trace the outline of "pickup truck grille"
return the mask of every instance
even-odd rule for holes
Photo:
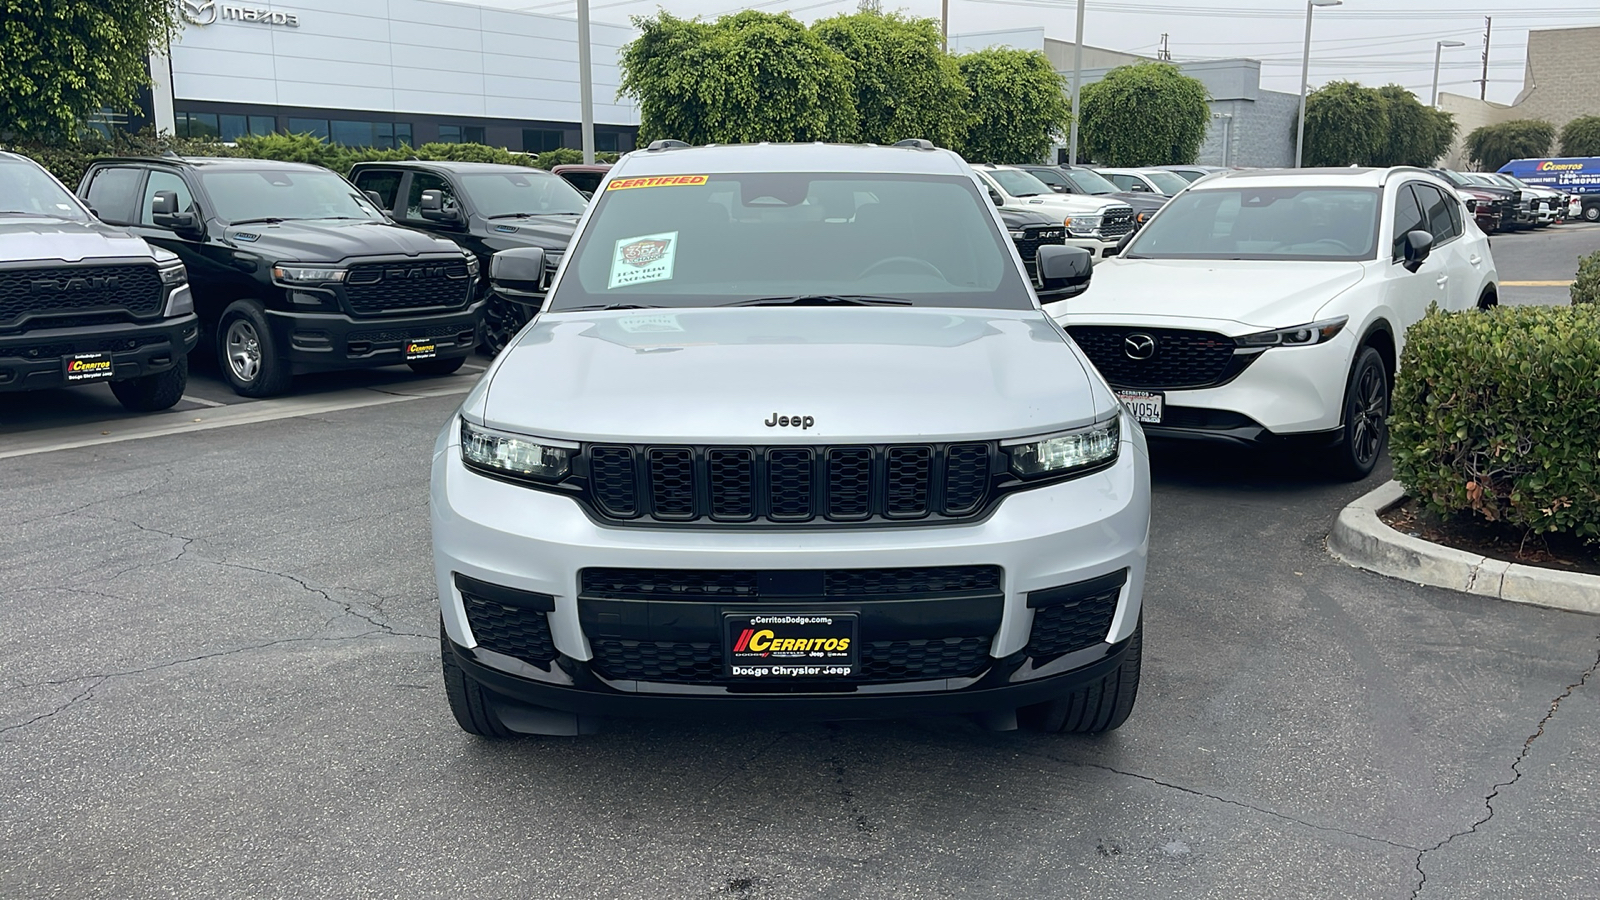
[[[119,311],[138,318],[160,315],[164,292],[154,263],[95,266],[61,266],[0,270],[0,325],[12,325],[27,317],[70,316],[86,312]]]
[[[1021,258],[1025,261],[1031,262],[1036,259],[1039,247],[1043,245],[1060,245],[1065,243],[1066,233],[1065,225],[1060,224],[1053,225],[1030,225],[1020,229],[1022,236],[1013,239]]]
[[[1102,235],[1107,238],[1119,238],[1133,230],[1135,223],[1135,215],[1131,207],[1117,207],[1107,211],[1104,216],[1101,229]]]
[[[345,294],[354,315],[381,315],[427,308],[461,308],[470,301],[472,281],[464,258],[358,264],[351,266],[345,282]]]
[[[1225,383],[1238,375],[1259,353],[1235,354],[1236,344],[1232,338],[1212,332],[1179,329],[1139,328],[1120,326],[1070,326],[1067,331],[1109,383],[1118,387],[1145,389],[1170,389],[1210,387]],[[1153,352],[1142,360],[1129,355],[1130,338],[1138,342],[1142,336],[1154,341]]]
[[[870,523],[967,519],[981,513],[993,492],[993,482],[1004,470],[996,445],[985,442],[949,444],[829,446],[682,446],[588,445],[583,452],[586,476],[578,479],[589,507],[602,517],[622,522],[819,524]]]

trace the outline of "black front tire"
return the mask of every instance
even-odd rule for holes
[[[455,357],[453,358],[437,358],[412,361],[407,364],[416,374],[429,376],[442,376],[451,374],[459,370],[466,361],[466,357]]]
[[[1045,733],[1070,733],[1093,734],[1115,730],[1128,720],[1136,701],[1142,666],[1142,614],[1121,662],[1116,670],[1056,700],[1021,708],[1018,712],[1019,724]]]
[[[1381,356],[1372,346],[1363,346],[1357,353],[1349,375],[1344,399],[1343,426],[1339,443],[1331,450],[1329,464],[1330,472],[1340,480],[1357,481],[1369,476],[1387,448],[1390,393],[1389,374]]]
[[[216,342],[219,365],[223,374],[235,392],[245,397],[260,398],[280,394],[289,389],[293,375],[289,361],[276,343],[261,305],[254,300],[238,300],[228,306],[219,320]]]
[[[481,348],[490,356],[495,356],[505,348],[536,311],[525,305],[509,301],[493,293],[484,307]]]
[[[1582,217],[1585,221],[1592,222],[1600,222],[1600,204],[1585,206],[1582,211]]]
[[[443,678],[450,709],[460,728],[468,733],[486,738],[501,739],[514,737],[518,734],[506,727],[489,702],[487,694],[480,684],[461,668],[457,661],[441,619],[439,629]]]
[[[188,382],[188,356],[180,353],[175,356],[174,365],[168,371],[121,381],[113,381],[110,385],[113,394],[125,409],[135,412],[151,412],[169,409],[181,399]]]

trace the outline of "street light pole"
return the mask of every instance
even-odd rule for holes
[[[580,75],[581,140],[584,164],[595,163],[595,142],[589,11],[589,0],[577,0],[578,51]]]
[[[1342,0],[1308,0],[1307,5],[1302,70],[1302,82],[1300,93],[1295,158],[1295,168],[1302,167],[1306,103],[1308,87],[1309,57],[1313,11],[1314,7],[1328,7],[1342,5]]]
[[[1078,138],[1079,106],[1081,79],[1081,70],[1085,5],[1085,0],[1078,0],[1077,7],[1074,58],[1074,71],[1071,102],[1071,116],[1069,146],[1069,164],[1076,165],[1078,160]]]
[[[1464,42],[1458,41],[1436,41],[1436,48],[1435,63],[1433,71],[1432,94],[1432,105],[1436,110],[1439,105],[1439,80],[1442,49],[1448,47],[1454,48],[1465,46]]]

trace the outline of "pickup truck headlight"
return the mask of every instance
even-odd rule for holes
[[[346,278],[347,269],[333,267],[301,266],[286,264],[273,266],[272,272],[274,280],[282,284],[316,284],[341,282]]]
[[[518,479],[546,481],[558,480],[568,473],[572,456],[578,446],[500,432],[474,425],[462,419],[460,425],[462,459],[470,466],[492,473]]]
[[[1009,453],[1011,470],[1020,477],[1029,478],[1068,474],[1075,471],[1099,467],[1115,460],[1119,454],[1120,440],[1118,418],[1113,418],[1092,426],[1042,437],[1002,443]]]
[[[164,285],[179,285],[187,283],[187,274],[184,265],[180,262],[173,261],[168,263],[161,264],[158,268],[160,280]]]
[[[479,260],[475,254],[463,249],[463,255],[465,259],[468,272],[469,278],[476,279],[480,270]]]
[[[1065,218],[1063,223],[1071,234],[1088,235],[1100,231],[1104,216],[1095,215],[1093,216],[1076,216]]]
[[[1262,348],[1280,346],[1309,346],[1329,341],[1342,331],[1349,317],[1342,317],[1282,329],[1260,332],[1235,338],[1236,342],[1241,347]]]

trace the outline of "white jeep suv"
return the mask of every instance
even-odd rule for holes
[[[1153,437],[1209,439],[1243,444],[1302,443],[1327,452],[1332,470],[1353,480],[1370,474],[1386,446],[1389,393],[1407,328],[1435,304],[1446,310],[1480,309],[1497,303],[1496,271],[1487,240],[1448,183],[1419,168],[1231,171],[1199,181],[1169,202],[1114,259],[1098,264],[1090,291],[1045,307],[1067,330]]]
[[[1125,203],[1087,195],[1059,194],[1029,172],[1016,167],[979,164],[971,167],[989,191],[991,200],[1001,208],[1029,210],[1059,216],[1067,229],[1066,244],[1089,250],[1096,258],[1114,255],[1122,237],[1134,230],[1135,221],[1133,208]]]

